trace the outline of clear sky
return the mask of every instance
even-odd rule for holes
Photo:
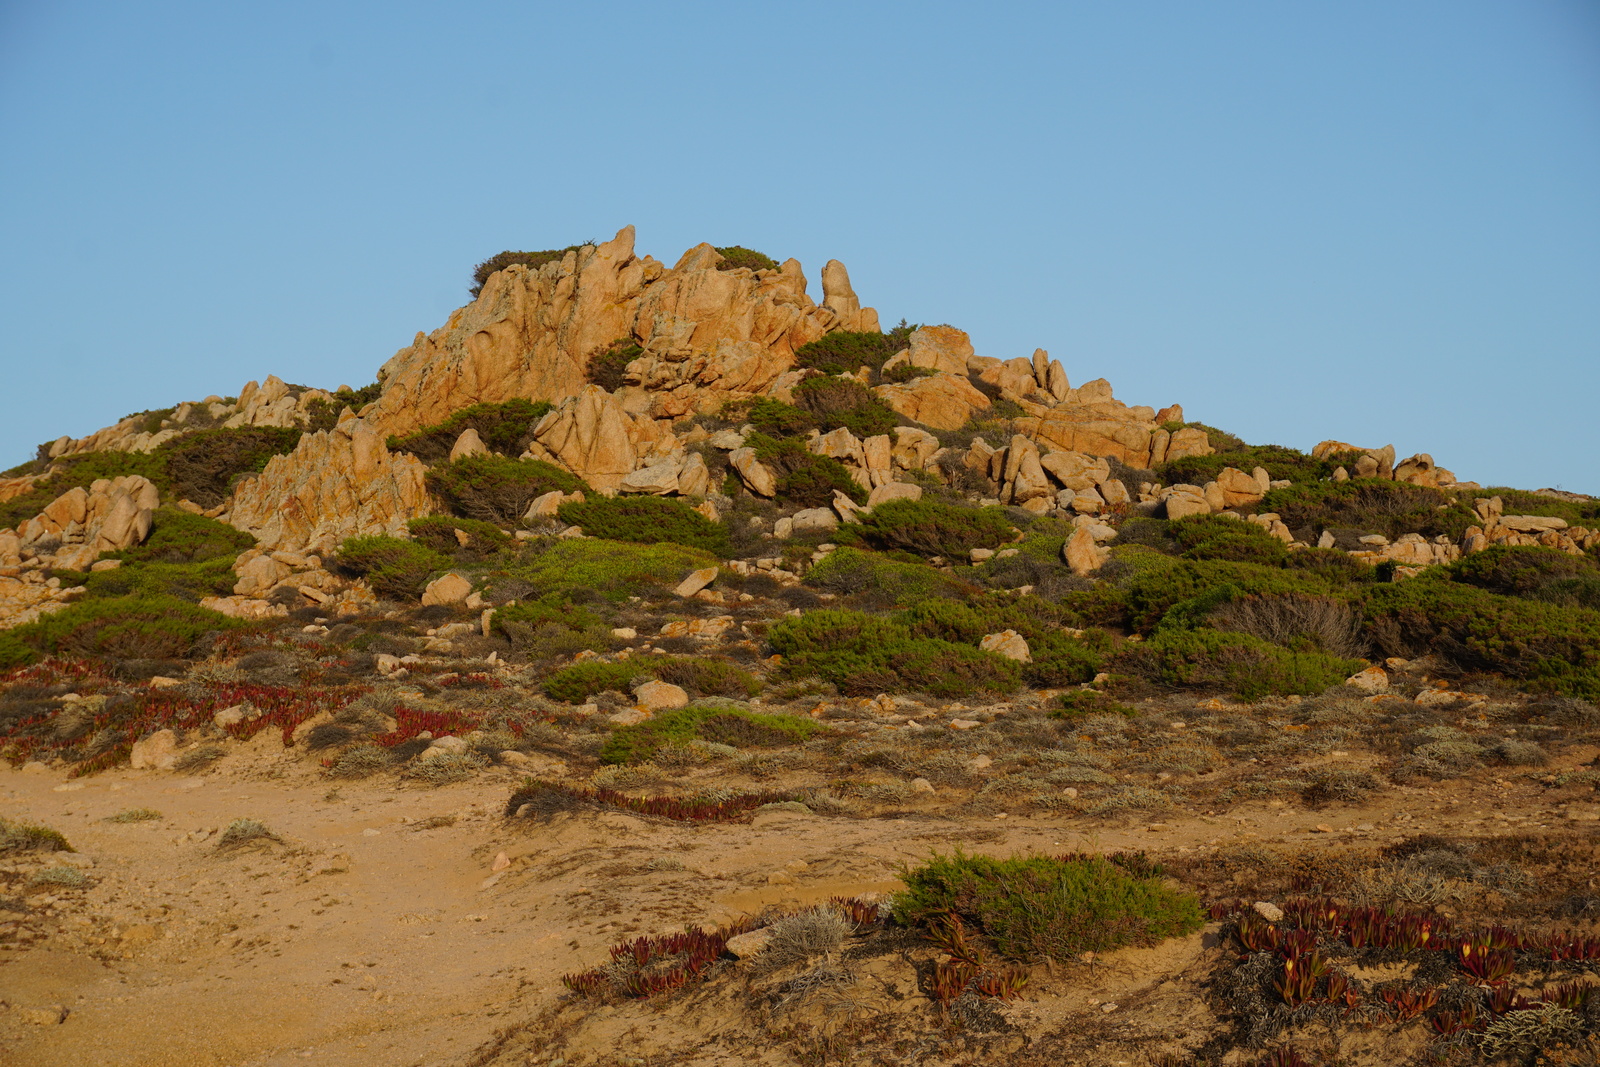
[[[884,321],[947,322],[969,330],[980,353],[1009,359],[1045,346],[1077,383],[1104,376],[1127,403],[1183,404],[1188,418],[1303,450],[1326,438],[1426,452],[1467,480],[1600,493],[1600,5],[1596,0],[1340,0],[1336,2],[740,3],[196,3],[0,0],[0,468],[28,459],[39,441],[90,432],[130,412],[223,393],[271,373],[308,386],[366,385],[382,362],[465,300],[473,264],[500,250],[557,247],[638,226],[638,250],[669,262],[700,240],[800,258],[818,291],[821,263],[838,257]]]

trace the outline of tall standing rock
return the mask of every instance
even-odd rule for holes
[[[635,469],[637,456],[630,435],[630,421],[615,397],[597,385],[588,385],[545,416],[535,427],[534,439],[543,450],[596,489],[608,494],[616,492],[624,480]]]

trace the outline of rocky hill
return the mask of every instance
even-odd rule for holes
[[[490,260],[473,301],[383,364],[369,387],[315,390],[271,378],[52,443],[0,479],[0,751],[30,825],[0,820],[1,971],[51,989],[47,953],[76,953],[152,975],[216,951],[202,932],[230,924],[250,946],[360,956],[368,935],[317,924],[316,944],[219,899],[167,901],[188,919],[155,922],[136,883],[206,874],[230,902],[345,875],[374,910],[405,902],[347,854],[323,861],[313,811],[403,801],[409,828],[445,789],[465,805],[417,852],[476,872],[459,889],[430,888],[437,913],[517,930],[519,908],[543,909],[550,951],[523,964],[514,997],[485,981],[451,1011],[477,1022],[420,1038],[438,1062],[506,1063],[1085,1062],[1214,1063],[1597,1062],[1600,947],[1592,833],[1600,721],[1600,501],[1579,494],[1480,486],[1393,447],[1253,445],[1167,406],[1128,405],[1047,355],[985,356],[953,325],[882,325],[836,260],[823,266],[818,303],[799,262],[699,244],[671,266],[635,254],[631,226],[608,242]],[[110,997],[97,1009],[116,1036],[69,1033],[71,1005],[25,1004],[0,1016],[0,1047],[28,1062],[166,1062]],[[259,807],[227,830],[159,822],[181,788],[249,788]],[[230,1032],[222,1018],[182,1038],[187,1063],[291,1055],[275,1037]],[[354,1063],[392,1060],[309,1022],[298,1039]],[[177,831],[159,857],[119,820]],[[227,806],[195,791],[181,818],[209,822]],[[242,856],[299,873],[257,886]],[[92,808],[113,827],[51,828]],[[69,836],[113,861],[71,861]],[[403,863],[409,846],[385,838],[383,864]],[[153,805],[112,811],[124,787]],[[445,965],[416,946],[416,974]]]

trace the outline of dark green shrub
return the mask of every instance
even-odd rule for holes
[[[1102,630],[1090,630],[1078,638],[1061,631],[1068,612],[1045,600],[1034,597],[974,597],[966,602],[926,600],[898,616],[916,637],[930,637],[976,646],[986,635],[1012,629],[1028,642],[1032,662],[1020,664],[1021,677],[1026,684],[1048,688],[1090,682],[1102,669],[1111,650],[1111,637]]]
[[[1275,445],[1249,446],[1242,450],[1218,451],[1210,455],[1183,457],[1161,466],[1156,473],[1164,484],[1182,484],[1203,485],[1214,480],[1224,468],[1232,467],[1251,474],[1257,466],[1266,469],[1272,480],[1290,480],[1294,482],[1314,482],[1329,478],[1340,464],[1331,459],[1319,460],[1292,448]],[[1213,436],[1213,448],[1217,440]]]
[[[478,563],[491,558],[508,548],[514,543],[511,537],[498,527],[488,522],[444,516],[429,516],[408,521],[407,527],[415,543],[463,563]]]
[[[565,599],[553,596],[534,601],[526,601],[497,608],[492,618],[492,628],[516,641],[521,626],[557,625],[572,630],[581,630],[601,626],[604,622],[599,616],[580,605],[575,605]]]
[[[1162,628],[1145,643],[1127,646],[1115,661],[1118,669],[1172,687],[1230,690],[1242,700],[1253,701],[1267,695],[1314,695],[1342,682],[1365,665],[1359,660],[1347,659],[1318,652],[1293,652],[1248,634],[1205,629]]]
[[[1135,707],[1116,701],[1104,693],[1091,689],[1076,689],[1062,694],[1057,701],[1058,707],[1050,712],[1050,717],[1070,721],[1074,721],[1096,715],[1118,715],[1133,719],[1138,713]]]
[[[931,501],[913,501],[901,499],[880,504],[861,520],[861,534],[868,543],[880,548],[900,550],[926,557],[940,556],[964,561],[972,548],[994,548],[1009,542],[1017,533],[1003,509],[965,507]]]
[[[618,662],[585,661],[562,669],[544,680],[543,687],[551,697],[573,704],[585,702],[594,694],[606,691],[630,692],[632,680],[637,677],[652,675],[652,665],[648,660],[630,660]]]
[[[792,390],[796,406],[811,415],[816,421],[818,428],[825,432],[844,427],[860,439],[888,433],[901,421],[896,413],[861,384],[851,379],[820,375],[807,378]]]
[[[1356,584],[1371,584],[1376,578],[1376,572],[1374,568],[1342,551],[1335,549],[1309,548],[1289,552],[1284,564],[1289,570],[1303,573],[1321,580],[1334,587]]]
[[[1498,673],[1542,690],[1591,699],[1600,697],[1600,611],[1579,607],[1567,607],[1499,595],[1439,576],[1425,574],[1407,581],[1373,586],[1363,601],[1367,635],[1384,654],[1413,658],[1430,652],[1460,670]]]
[[[478,454],[440,465],[427,471],[426,485],[458,515],[504,525],[517,524],[535,498],[556,490],[566,493],[589,489],[579,477],[545,461],[513,459],[495,454]]]
[[[841,547],[813,567],[806,575],[806,584],[833,593],[850,596],[866,596],[888,607],[904,607],[929,598],[961,598],[973,590],[969,585],[926,564],[905,562],[851,547]]]
[[[1174,433],[1187,427],[1205,431],[1210,446],[1217,453],[1249,453],[1252,447],[1235,435],[1200,422],[1168,422],[1160,427]]]
[[[39,652],[112,657],[122,659],[172,659],[187,656],[206,633],[236,628],[240,622],[181,599],[159,596],[129,596],[109,599],[87,599],[10,631],[14,638]]]
[[[468,428],[474,429],[489,450],[502,455],[521,455],[531,439],[533,428],[552,409],[549,402],[516,398],[500,403],[479,403],[457,411],[442,422],[422,429],[403,437],[390,437],[387,444],[390,450],[408,452],[429,463],[447,457],[461,434]]]
[[[717,559],[705,552],[675,544],[641,545],[587,538],[557,540],[537,555],[506,567],[500,574],[526,583],[549,596],[593,597],[597,595],[615,601],[677,585],[692,571],[717,564]]]
[[[151,531],[144,543],[106,555],[112,558],[122,559],[126,564],[143,563],[196,563],[219,559],[233,560],[243,551],[255,545],[256,541],[252,535],[214,519],[169,507],[161,507],[154,513]]]
[[[908,363],[902,363],[880,374],[883,383],[905,383],[918,378],[932,376],[938,372],[931,368],[914,366]]]
[[[38,652],[17,637],[13,631],[0,631],[0,672],[35,662],[38,658]]]
[[[1276,512],[1292,531],[1348,528],[1382,534],[1392,539],[1413,531],[1430,538],[1441,534],[1458,541],[1467,527],[1480,521],[1470,509],[1440,490],[1380,479],[1353,479],[1343,482],[1324,482],[1297,484],[1271,491],[1256,508],[1261,512]]]
[[[536,601],[526,601],[496,609],[492,618],[493,630],[506,636],[517,650],[535,659],[548,660],[585,651],[602,651],[614,645],[607,625],[597,614],[560,596],[550,595]]]
[[[674,543],[708,552],[725,558],[731,551],[726,528],[712,522],[681,500],[647,496],[625,496],[610,498],[597,496],[582,503],[571,502],[560,505],[558,514],[563,521],[581,527],[587,536],[643,544]]]
[[[163,461],[171,494],[178,499],[187,499],[206,508],[213,508],[229,498],[235,482],[242,474],[261,472],[272,457],[293,451],[303,433],[299,428],[258,427],[204,429],[183,434],[159,446],[154,454]]]
[[[830,375],[853,373],[863,365],[876,371],[893,355],[910,347],[910,336],[918,327],[903,322],[887,333],[835,331],[814,342],[801,346],[795,353],[796,365]]]
[[[1136,571],[1122,583],[1120,593],[1132,626],[1141,633],[1152,632],[1177,605],[1209,594],[1209,602],[1190,605],[1193,618],[1183,625],[1199,625],[1208,613],[1227,601],[1241,596],[1297,593],[1326,595],[1331,587],[1314,575],[1253,564],[1214,560],[1176,562],[1169,565],[1148,566]],[[1130,558],[1125,553],[1117,559]]]
[[[955,915],[983,933],[1005,959],[1027,962],[1074,959],[1085,952],[1103,952],[1130,945],[1152,945],[1164,939],[1193,933],[1205,925],[1196,896],[1164,885],[1157,871],[1147,873],[1131,862],[1123,866],[1104,856],[1021,856],[1003,860],[957,852],[953,855],[933,855],[927,863],[900,872],[907,888],[893,899],[894,917],[903,924],[936,925]]]
[[[677,685],[693,694],[748,698],[760,692],[763,687],[761,679],[725,660],[706,657],[656,657],[652,664],[656,676],[662,681]]]
[[[737,245],[733,246],[714,248],[723,259],[718,265],[718,270],[729,271],[738,269],[763,270],[775,270],[780,266],[775,260],[763,253]]]
[[[691,706],[663,711],[647,721],[614,730],[602,747],[598,758],[608,764],[638,763],[651,759],[662,746],[683,745],[698,739],[745,747],[770,747],[801,743],[819,733],[827,733],[827,727],[807,717],[749,712],[739,708]]]
[[[758,432],[747,435],[746,444],[755,450],[756,458],[773,471],[776,477],[776,497],[804,508],[831,506],[834,491],[842,492],[857,503],[865,503],[866,493],[839,461],[831,457],[816,455],[808,451],[803,441],[793,438],[774,438]]]
[[[1500,487],[1482,489],[1475,495],[1486,498],[1501,497],[1504,515],[1540,515],[1565,519],[1570,525],[1592,527],[1600,524],[1600,500],[1570,501],[1533,492]]]
[[[760,397],[750,403],[747,418],[749,423],[761,433],[775,437],[786,437],[805,434],[817,426],[817,421],[810,413],[772,398]]]
[[[792,677],[816,676],[834,684],[850,695],[869,695],[886,691],[921,691],[937,696],[963,696],[978,692],[1008,693],[1019,685],[1020,667],[1011,660],[967,646],[935,639],[916,638],[904,624],[858,612],[827,609],[780,621],[767,635],[773,649],[784,656],[784,671]]]
[[[591,355],[586,372],[587,380],[610,392],[620,389],[626,384],[625,373],[627,365],[644,354],[644,349],[629,336],[612,341],[607,347]]]
[[[217,557],[194,563],[132,563],[116,569],[90,573],[81,579],[87,596],[98,598],[166,596],[196,603],[205,597],[230,595],[239,578],[232,569],[233,557]]]
[[[1289,554],[1286,545],[1257,524],[1233,518],[1208,515],[1188,517],[1169,522],[1167,532],[1179,545],[1183,558],[1202,560],[1223,560],[1272,566],[1284,566]]]
[[[25,852],[76,852],[62,833],[49,827],[13,820],[0,816],[0,857]]]
[[[567,252],[580,250],[595,241],[563,248],[531,252],[521,251],[503,251],[474,267],[473,277],[474,283],[469,289],[471,296],[476,298],[491,275],[514,264],[524,264],[531,270],[535,270],[549,263],[561,260]]]
[[[346,539],[331,562],[332,569],[349,577],[365,578],[374,590],[383,596],[399,600],[417,600],[431,576],[450,567],[453,559],[421,544],[385,535]]]
[[[1346,600],[1338,597],[1300,594],[1263,595],[1232,596],[1209,612],[1202,621],[1217,629],[1249,634],[1294,651],[1323,652],[1353,660],[1367,655],[1371,649],[1363,633],[1359,617]],[[1182,605],[1168,616],[1179,614]]]
[[[344,409],[348,408],[357,414],[368,404],[378,399],[382,391],[382,384],[374,382],[359,389],[340,388],[332,394],[333,400],[314,398],[307,403],[306,432],[321,432],[335,428]]]
[[[54,472],[27,493],[0,503],[0,529],[16,527],[37,515],[60,495],[76,487],[87,487],[97,480],[133,475],[145,476],[163,491],[167,485],[165,465],[161,458],[152,453],[111,451],[80,454],[53,461]]]
[[[1589,556],[1574,556],[1556,549],[1539,546],[1505,546],[1495,545],[1453,563],[1446,568],[1454,580],[1504,595],[1534,598],[1545,588],[1564,579],[1600,577],[1600,565]]]

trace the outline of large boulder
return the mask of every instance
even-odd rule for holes
[[[970,383],[965,374],[937,373],[931,376],[917,378],[908,382],[881,385],[874,390],[880,399],[902,417],[937,430],[954,430],[964,425],[974,412],[986,410],[991,406],[990,399]]]

